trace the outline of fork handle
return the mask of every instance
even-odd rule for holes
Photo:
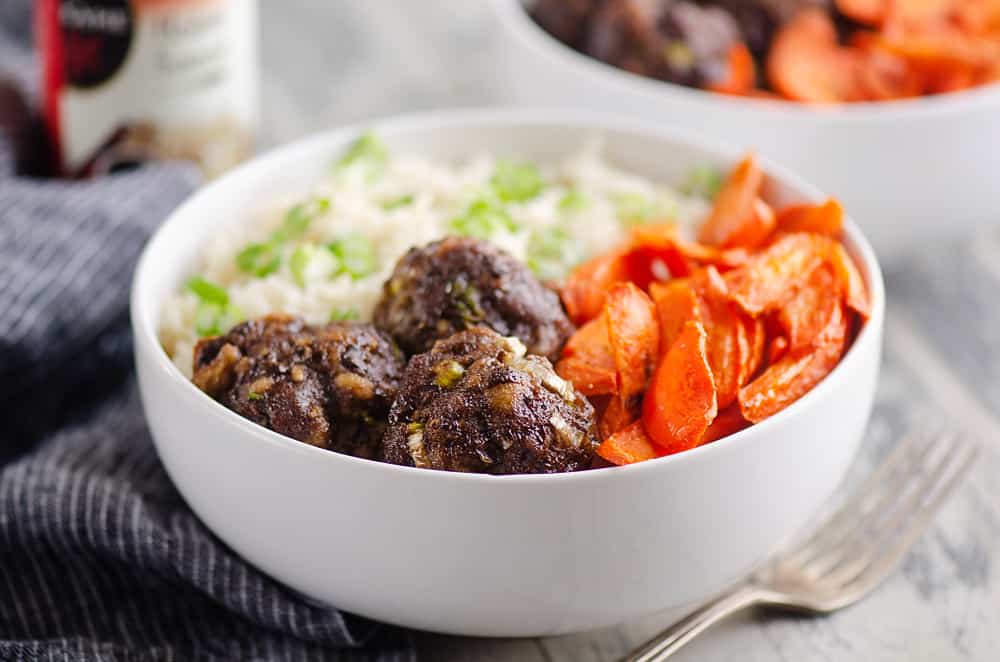
[[[737,586],[706,605],[693,612],[667,629],[658,634],[628,656],[622,658],[620,662],[661,662],[671,656],[699,634],[719,621],[735,613],[764,601],[765,595],[760,589],[745,583]]]

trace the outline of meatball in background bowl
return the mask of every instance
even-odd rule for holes
[[[840,482],[857,449],[872,406],[879,363],[885,294],[873,251],[853,223],[848,222],[845,243],[865,275],[874,303],[873,314],[837,368],[810,393],[776,416],[725,439],[686,452],[629,466],[547,475],[490,475],[458,473],[374,462],[314,447],[270,431],[223,407],[185,378],[165,353],[156,335],[164,300],[189,278],[209,237],[247,221],[258,208],[279,197],[309,191],[361,129],[347,128],[312,137],[259,158],[202,189],[167,220],[147,246],[136,272],[131,305],[139,383],[151,433],[167,471],[193,510],[220,538],[256,566],[296,590],[349,611],[383,621],[437,632],[493,636],[553,635],[609,625],[663,611],[665,621],[735,582],[811,519]],[[664,183],[678,184],[693,167],[711,164],[725,169],[740,157],[740,150],[719,148],[661,128],[585,114],[502,111],[439,112],[375,122],[370,126],[391,149],[451,162],[484,152],[545,162],[574,153],[590,137],[604,140],[604,156],[618,166]],[[821,193],[767,162],[766,194],[776,205],[824,199]],[[396,423],[436,420],[444,405],[414,399],[398,405]],[[460,385],[463,389],[503,368],[486,362],[472,371]],[[527,366],[527,373],[519,396],[539,392]]]
[[[812,107],[800,103],[731,97],[633,74],[576,51],[546,32],[526,12],[531,0],[492,0],[500,38],[496,49],[502,91],[513,103],[624,113],[645,121],[691,130],[749,148],[794,170],[843,202],[883,257],[897,255],[926,240],[997,224],[1000,196],[994,177],[1000,166],[1000,83],[956,93],[896,101]],[[570,31],[571,20],[561,30]],[[807,4],[807,0],[783,4]]]

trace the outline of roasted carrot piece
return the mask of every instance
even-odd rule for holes
[[[756,316],[781,306],[792,296],[801,283],[824,259],[828,251],[828,239],[815,234],[793,233],[782,237],[759,253],[755,254],[747,264],[724,275],[730,298],[749,315]]]
[[[836,200],[831,198],[819,205],[807,203],[788,206],[777,212],[777,230],[785,232],[809,232],[826,235],[835,238],[840,236],[843,230],[844,213],[841,204]]]
[[[665,283],[653,283],[650,287],[650,294],[655,302],[660,324],[660,351],[661,355],[666,353],[681,333],[686,323],[690,321],[701,320],[700,304],[699,297],[692,285],[690,279],[674,279]]]
[[[690,449],[700,444],[707,428],[717,415],[717,402],[714,382],[707,356],[707,334],[701,322],[687,322],[680,336],[659,363],[644,399],[642,419],[643,425],[650,438],[668,454]]]
[[[830,315],[829,307],[824,303],[830,300],[840,300],[843,296],[840,282],[829,265],[824,264],[813,270],[806,281],[779,311],[778,318],[788,342],[788,350],[794,352],[811,347],[823,331]]]
[[[783,336],[775,336],[771,342],[768,351],[768,362],[772,364],[776,363],[782,359],[787,353],[789,346],[789,342],[787,338]]]
[[[658,259],[662,260],[674,278],[686,277],[700,266],[711,264],[721,270],[728,270],[745,264],[749,258],[749,253],[742,248],[724,250],[683,239],[675,224],[637,226],[632,231],[632,271],[639,272],[650,269],[652,261]]]
[[[835,4],[838,10],[847,17],[859,23],[872,26],[880,25],[886,18],[891,0],[836,0]]]
[[[719,412],[717,416],[706,430],[702,443],[705,444],[710,443],[731,435],[750,426],[750,423],[744,419],[738,404],[734,403]]]
[[[557,374],[569,381],[584,395],[591,396],[613,394],[618,394],[617,370],[609,339],[607,317],[603,313],[580,328],[568,341],[556,366]]]
[[[599,432],[602,438],[606,439],[621,431],[639,419],[639,401],[624,403],[620,397],[612,397],[599,419]]]
[[[750,154],[746,157],[731,171],[716,198],[711,213],[700,229],[698,238],[701,243],[716,247],[729,248],[734,246],[733,239],[739,237],[746,224],[753,222],[755,200],[757,200],[763,181],[763,173],[754,155]]]
[[[728,49],[726,60],[727,69],[725,78],[711,83],[706,87],[712,91],[725,94],[738,95],[744,95],[749,93],[753,90],[755,83],[755,64],[753,56],[747,46],[742,43],[735,43]]]
[[[777,223],[774,210],[765,202],[758,197],[753,203],[752,212],[742,225],[729,237],[725,245],[728,248],[740,247],[750,249],[756,248],[765,242],[775,229]]]
[[[656,447],[646,433],[640,420],[608,438],[597,448],[596,453],[607,461],[619,466],[643,461],[656,458],[665,454],[662,450]]]
[[[750,357],[750,349],[742,312],[728,299],[725,282],[717,271],[710,266],[698,273],[693,279],[694,285],[700,297],[700,316],[707,334],[707,355],[716,390],[718,406],[724,408],[733,402],[741,385],[740,378]]]
[[[620,281],[631,280],[626,257],[627,251],[621,250],[598,256],[579,266],[571,272],[561,290],[561,297],[568,314],[575,324],[581,325],[598,316],[602,311],[607,292],[611,285]]]
[[[603,316],[607,319],[608,339],[616,371],[619,390],[618,395],[625,406],[645,389],[659,353],[660,339],[660,328],[655,304],[647,294],[631,283],[619,283],[612,286],[608,293]]]
[[[815,345],[796,352],[790,352],[767,368],[759,377],[741,389],[738,398],[740,409],[745,419],[753,423],[759,422],[777,413],[803,396],[832,371],[842,356],[847,338],[848,319],[840,300],[833,300],[828,321]]]
[[[828,245],[828,258],[834,269],[835,273],[842,284],[845,293],[847,305],[866,320],[871,317],[871,301],[866,284],[854,261],[840,242],[831,241]]]
[[[742,322],[744,326],[747,346],[747,352],[742,358],[738,384],[742,387],[751,381],[760,368],[764,361],[767,336],[763,319],[755,318],[742,314]]]
[[[860,58],[856,51],[840,46],[833,20],[827,12],[819,8],[808,8],[799,12],[797,16],[780,28],[772,43],[766,64],[768,78],[775,89],[790,99],[810,103],[835,103],[858,100],[864,98],[858,87],[858,73]]]

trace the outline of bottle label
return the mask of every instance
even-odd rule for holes
[[[237,163],[251,152],[256,121],[256,9],[255,0],[46,0],[39,14],[40,43],[45,61],[47,116],[58,146],[62,169],[69,173],[110,170],[135,160],[187,158],[198,162],[210,177]]]

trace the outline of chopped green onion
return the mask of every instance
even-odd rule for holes
[[[504,208],[482,197],[470,204],[465,213],[449,221],[449,227],[452,232],[461,236],[475,237],[482,239],[488,239],[502,229],[512,233],[519,229]]]
[[[340,265],[338,273],[346,273],[357,279],[374,273],[379,267],[377,256],[373,242],[368,238],[358,235],[348,235],[329,244],[328,249],[339,261]]]
[[[199,337],[204,337],[220,335],[242,320],[243,316],[241,311],[230,303],[222,304],[209,302],[202,300],[198,305],[195,314],[195,329]]]
[[[425,427],[423,423],[413,421],[413,422],[408,423],[407,427],[407,431],[411,434],[417,433],[422,431]]]
[[[247,395],[248,399],[252,401],[258,401],[263,399],[263,395],[259,393],[253,391],[249,391]]]
[[[272,236],[273,242],[279,243],[300,237],[306,233],[314,219],[328,210],[330,206],[330,199],[323,197],[314,197],[291,207],[286,213],[281,226]]]
[[[614,196],[614,201],[618,218],[623,223],[630,226],[644,223],[650,219],[654,213],[654,206],[651,200],[642,194],[636,193],[621,193]]]
[[[558,281],[566,275],[568,269],[580,262],[583,257],[577,243],[573,241],[572,235],[565,227],[555,226],[537,231],[529,237],[527,249],[527,264],[537,277],[544,281]]]
[[[694,168],[689,172],[686,181],[680,188],[681,192],[686,195],[701,197],[711,201],[716,197],[724,182],[724,177],[721,171],[708,165],[702,165]]]
[[[478,289],[473,285],[466,283],[464,279],[448,281],[445,286],[445,293],[450,296],[463,322],[468,325],[481,321],[484,317],[484,313],[480,305],[480,295]]]
[[[299,287],[304,289],[306,285],[306,271],[316,252],[316,247],[312,244],[304,244],[297,247],[290,256],[289,263],[289,268],[294,280]]]
[[[449,360],[439,364],[434,368],[435,378],[435,383],[444,388],[452,388],[465,373],[465,368],[459,363],[453,360]]]
[[[499,161],[491,181],[492,187],[501,200],[508,202],[521,202],[529,200],[535,197],[542,191],[544,184],[540,172],[535,165],[528,163],[517,163],[509,161]]]
[[[558,204],[558,208],[560,212],[567,213],[578,211],[586,207],[588,202],[585,196],[578,189],[570,189],[560,200]]]
[[[229,296],[227,292],[224,288],[201,277],[195,276],[190,279],[187,283],[187,288],[199,298],[203,303],[214,304],[220,306],[226,306],[229,302]]]
[[[410,194],[382,202],[382,206],[384,210],[389,211],[412,204],[414,200],[414,195]]]
[[[388,157],[388,153],[383,143],[372,133],[366,132],[355,141],[338,161],[335,169],[339,171],[354,166],[363,166],[367,169],[369,181],[380,174]]]
[[[236,263],[241,271],[261,278],[277,271],[280,265],[280,246],[274,242],[251,244],[236,255]]]
[[[331,312],[330,319],[331,322],[337,322],[357,320],[359,319],[359,314],[355,309],[349,308],[336,308]]]

